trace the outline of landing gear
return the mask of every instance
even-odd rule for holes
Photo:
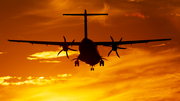
[[[79,61],[77,59],[75,62],[75,66],[79,66]]]
[[[100,60],[100,66],[104,66],[104,61],[102,60]]]
[[[91,71],[94,71],[94,68],[92,66]]]

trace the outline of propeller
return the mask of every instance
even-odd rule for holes
[[[63,35],[64,41],[64,45],[62,45],[63,49],[60,51],[59,52],[57,55],[58,56],[62,51],[66,51],[66,55],[69,60],[68,52],[67,51],[69,50],[74,51],[78,51],[73,49],[72,49],[67,46],[70,46],[66,43],[66,39]],[[71,42],[73,43],[75,40],[75,39]]]
[[[108,61],[106,58],[100,58],[103,60],[107,60]]]
[[[75,58],[70,61],[78,60],[78,58]]]
[[[118,47],[118,45],[115,41],[114,43],[114,39],[110,36],[110,37],[112,41],[112,45],[110,46],[109,44],[109,47],[112,47],[111,51],[108,53],[108,57],[112,51],[115,51],[117,56],[120,58],[119,53],[118,55],[117,49],[125,49],[127,48]],[[121,38],[119,42],[123,41],[122,40],[122,38]]]

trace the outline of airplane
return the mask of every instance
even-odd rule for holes
[[[80,42],[75,42],[75,38],[72,42],[66,42],[66,39],[63,35],[64,41],[65,42],[60,42],[42,41],[38,41],[20,40],[12,40],[8,39],[8,41],[13,42],[24,42],[34,44],[39,44],[52,45],[56,45],[61,46],[64,48],[56,55],[58,55],[63,51],[67,52],[66,53],[67,58],[69,58],[68,53],[67,51],[69,50],[74,51],[78,51],[70,48],[68,47],[71,46],[79,46],[79,51],[80,53],[78,57],[71,60],[76,60],[75,62],[75,66],[79,66],[79,60],[80,60],[85,63],[90,65],[91,67],[92,65],[91,71],[94,71],[94,66],[99,63],[101,65],[99,66],[104,66],[104,60],[106,60],[106,59],[101,57],[97,49],[97,46],[100,45],[105,46],[112,47],[112,48],[108,54],[108,57],[112,51],[115,51],[117,56],[120,58],[119,53],[118,55],[117,49],[125,49],[127,48],[119,47],[119,45],[131,44],[141,43],[145,43],[157,41],[164,41],[171,40],[171,38],[165,39],[161,39],[143,40],[126,41],[122,41],[122,37],[119,41],[114,41],[114,40],[110,35],[111,41],[109,42],[94,42],[90,39],[88,39],[87,34],[87,16],[92,16],[105,15],[109,15],[107,14],[101,14],[87,13],[86,9],[85,8],[84,13],[80,14],[63,14],[63,16],[84,16],[84,35],[85,35],[83,40]]]

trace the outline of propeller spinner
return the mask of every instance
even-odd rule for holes
[[[108,57],[112,51],[115,51],[117,56],[120,58],[119,53],[118,55],[117,49],[125,49],[127,48],[118,47],[118,44],[114,42],[114,40],[110,35],[110,37],[112,41],[112,45],[110,46],[109,44],[109,47],[112,47],[112,50],[108,53]],[[121,38],[119,42],[123,41],[122,40],[122,38]]]
[[[67,46],[70,46],[66,43],[66,39],[63,35],[64,41],[64,45],[62,45],[63,49],[60,51],[59,52],[57,55],[58,56],[62,51],[66,51],[66,55],[69,60],[68,52],[67,51],[69,50],[74,51],[78,51],[73,49],[72,49]],[[71,42],[73,43],[75,40],[75,39]]]

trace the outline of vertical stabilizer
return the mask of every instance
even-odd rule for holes
[[[109,15],[107,14],[87,14],[86,10],[85,9],[84,14],[62,14],[65,16],[84,16],[84,27],[85,31],[84,29],[85,33],[84,32],[85,35],[86,40],[87,38],[87,16],[91,16],[104,15]]]

